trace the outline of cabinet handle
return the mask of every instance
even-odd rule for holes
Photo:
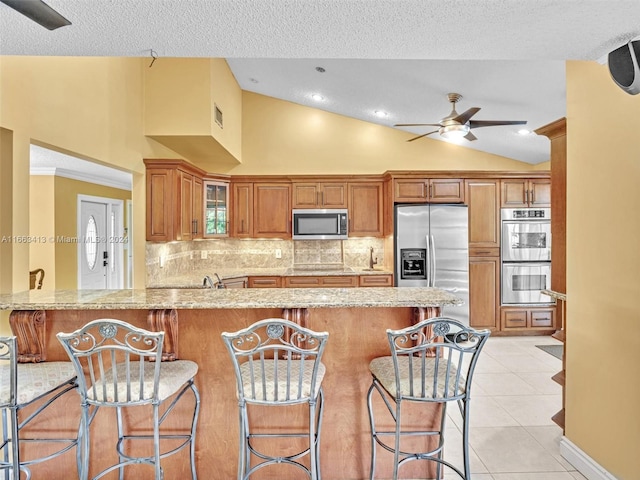
[[[529,202],[529,190],[525,190],[525,202],[523,203],[528,204]]]
[[[319,205],[321,204],[320,196],[320,192],[316,192],[316,204]]]
[[[535,194],[534,196],[535,191],[533,189],[529,192],[531,192],[531,204],[534,204],[535,202]]]
[[[244,218],[243,220],[242,218],[241,223],[240,233],[244,233]]]
[[[198,221],[199,220],[195,219],[193,220],[192,221],[192,234],[197,234],[198,232]]]
[[[431,198],[432,196],[432,185],[428,185],[428,189],[427,190],[428,194],[428,198]]]

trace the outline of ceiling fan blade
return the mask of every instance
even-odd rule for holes
[[[421,135],[407,140],[407,142],[411,142],[419,139],[431,134],[438,132],[438,130],[435,130]]]
[[[475,128],[492,126],[513,125],[525,125],[528,121],[470,121],[469,124],[470,128]]]
[[[477,140],[477,137],[470,131],[463,137],[469,141],[472,141]]]
[[[396,124],[393,126],[397,127],[416,126],[435,126],[439,127],[441,126],[440,124],[426,123],[414,123],[410,124]]]
[[[3,3],[29,18],[49,30],[53,30],[63,26],[69,25],[72,23],[41,0],[0,0]]]
[[[481,109],[477,107],[473,107],[460,114],[452,119],[450,119],[461,124],[465,124],[469,119],[479,111]]]

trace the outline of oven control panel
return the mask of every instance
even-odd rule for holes
[[[550,220],[550,208],[541,208],[537,209],[531,208],[526,209],[501,209],[501,216],[502,220]]]

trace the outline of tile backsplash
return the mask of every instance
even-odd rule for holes
[[[217,270],[286,268],[301,264],[322,266],[340,264],[358,269],[365,268],[369,265],[370,248],[373,247],[373,257],[377,259],[377,265],[384,264],[384,239],[376,238],[357,238],[345,240],[305,241],[254,239],[222,239],[181,242],[160,243],[146,242],[146,257],[147,285],[170,284],[173,277],[183,277],[192,273],[195,278],[213,274]],[[278,252],[281,258],[277,258]]]

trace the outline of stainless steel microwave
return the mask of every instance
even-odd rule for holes
[[[348,239],[348,213],[347,209],[293,209],[292,214],[292,225],[293,229],[292,238],[295,240],[321,240],[344,239]]]

